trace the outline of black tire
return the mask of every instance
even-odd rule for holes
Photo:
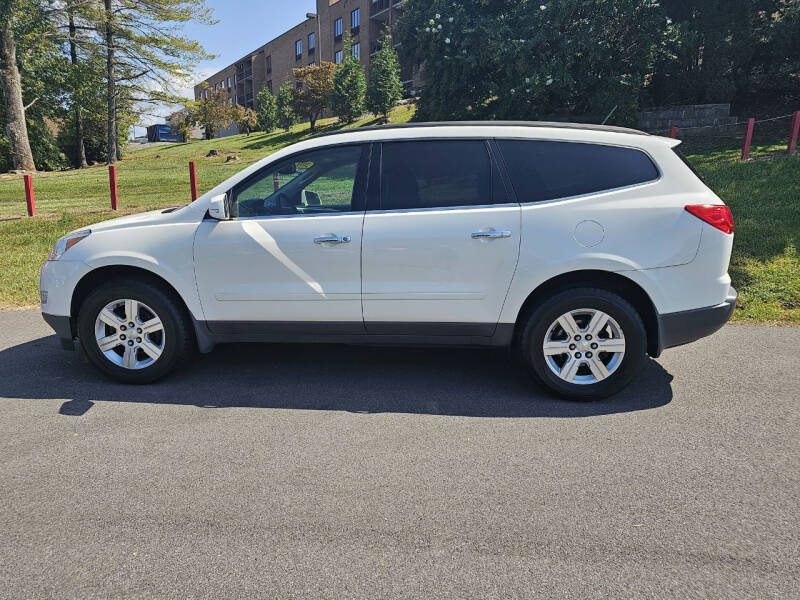
[[[588,401],[601,399],[615,394],[628,385],[643,366],[646,356],[646,331],[640,315],[625,299],[607,290],[596,288],[574,288],[562,291],[538,305],[521,324],[521,332],[517,344],[517,352],[521,361],[529,370],[534,379],[543,387],[560,397],[573,400]],[[572,310],[576,311],[583,308],[602,310],[618,323],[625,337],[625,353],[617,369],[607,378],[597,382],[581,385],[563,380],[554,373],[547,364],[543,349],[543,342],[550,326],[561,316]]]
[[[134,279],[119,279],[110,281],[94,290],[84,301],[79,310],[77,325],[77,332],[84,352],[89,361],[103,373],[120,382],[130,384],[147,384],[162,378],[189,361],[196,348],[192,324],[180,299],[175,297],[174,293],[150,282]],[[150,365],[134,370],[117,365],[107,358],[99,348],[95,333],[95,325],[97,317],[106,305],[120,299],[131,299],[142,303],[154,311],[163,324],[163,349],[159,357]]]

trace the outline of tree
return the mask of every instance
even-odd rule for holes
[[[366,87],[366,80],[359,60],[352,56],[352,42],[349,34],[345,37],[343,53],[345,60],[337,67],[333,77],[333,88],[330,99],[331,110],[343,123],[352,123],[363,115],[365,109]]]
[[[77,98],[71,98],[72,88],[64,106],[62,119],[63,127],[58,136],[59,146],[69,157],[73,166],[78,164],[74,103],[78,102],[82,111],[86,159],[89,164],[107,161],[108,153],[107,123],[106,66],[104,54],[101,47],[97,52],[88,51],[79,53],[79,94]],[[124,86],[117,86],[118,95],[116,104],[118,128],[121,134],[117,139],[117,146],[124,144],[130,126],[140,122],[140,113],[132,99],[128,89]],[[40,105],[36,103],[33,110]]]
[[[135,114],[143,114],[151,105],[182,100],[174,90],[190,77],[196,61],[209,57],[198,43],[180,35],[180,26],[189,21],[213,22],[202,0],[0,0],[0,94],[3,99],[2,115],[8,134],[8,142],[0,140],[16,168],[62,168],[62,161],[52,133],[60,127],[59,138],[77,166],[85,166],[93,152],[103,148],[107,161],[112,162],[121,157],[121,143]],[[88,126],[102,122],[104,140],[100,142]],[[96,105],[97,91],[101,87],[105,92],[102,106]],[[63,125],[74,131],[64,135]]]
[[[277,127],[279,123],[278,104],[275,95],[265,86],[256,96],[257,115],[258,125],[261,130],[267,133],[271,132]]]
[[[17,45],[15,28],[23,9],[22,4],[30,4],[11,0],[4,0],[0,5],[0,84],[2,88],[6,120],[6,132],[10,142],[14,170],[36,171],[36,167],[30,144],[25,117],[26,107],[23,102],[22,81],[18,66]]]
[[[319,64],[293,69],[294,76],[299,86],[294,91],[294,108],[297,113],[309,119],[311,132],[315,131],[316,122],[327,107],[333,87],[333,75],[337,66],[333,63],[324,61]]]
[[[384,119],[388,121],[388,114],[402,97],[402,84],[400,76],[400,68],[397,54],[393,47],[391,36],[387,33],[380,42],[380,49],[373,58],[370,68],[370,78],[367,93],[367,108],[376,115],[383,115]]]
[[[240,133],[244,131],[249,136],[252,129],[258,125],[258,115],[254,110],[237,104],[231,107],[231,121],[237,124]]]
[[[650,104],[727,102],[742,98],[751,89],[766,96],[775,96],[779,85],[788,90],[800,67],[800,47],[797,36],[800,32],[800,2],[796,0],[662,0],[661,5],[665,18],[664,35],[658,47],[652,76],[645,89]]]
[[[83,118],[83,111],[80,99],[82,89],[78,57],[78,38],[75,17],[75,7],[73,2],[69,2],[67,6],[69,39],[69,47],[71,68],[70,73],[70,90],[72,94],[75,131],[76,165],[80,169],[88,166],[85,148],[85,140]]]
[[[612,120],[621,124],[635,121],[640,91],[645,80],[664,21],[657,0],[578,0],[462,3],[455,0],[407,0],[405,16],[397,31],[401,46],[418,65],[424,63],[423,75],[424,85],[415,118],[422,120],[507,119],[583,119],[601,121],[617,106]]]
[[[182,100],[175,92],[176,82],[189,80],[193,66],[200,60],[214,57],[204,51],[200,44],[181,35],[179,28],[182,24],[192,21],[213,24],[209,9],[205,7],[205,0],[104,0],[103,10],[86,13],[91,16],[96,31],[102,36],[106,57],[108,163],[113,163],[121,154],[117,143],[119,127],[117,112],[118,87],[123,86],[135,104],[143,107],[164,102],[176,103]]]
[[[285,82],[280,86],[277,98],[277,106],[279,122],[282,127],[287,130],[299,121],[298,116],[294,108],[294,89],[291,82]]]
[[[208,140],[213,139],[215,133],[219,130],[225,127],[233,120],[232,107],[228,101],[226,92],[221,89],[210,89],[208,85],[204,85],[203,91],[208,93],[202,93],[200,100],[187,103],[194,117],[194,121],[200,124],[205,130],[205,136]]]
[[[107,102],[107,164],[116,162],[119,152],[117,141],[118,131],[116,119],[116,76],[115,72],[114,23],[115,12],[112,8],[112,0],[104,0],[104,26],[106,49]]]
[[[188,143],[191,139],[191,133],[195,123],[195,116],[190,108],[185,107],[180,110],[175,112],[168,116],[166,120],[167,124],[174,128],[183,139]]]

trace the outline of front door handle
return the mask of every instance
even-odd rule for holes
[[[314,238],[314,243],[319,245],[324,244],[342,244],[351,242],[351,236],[343,236],[329,235],[327,236],[322,236]]]
[[[511,231],[485,231],[473,232],[470,236],[474,239],[493,239],[510,238],[512,234]]]

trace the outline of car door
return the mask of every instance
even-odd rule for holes
[[[365,204],[365,178],[370,152],[370,145],[339,145],[300,153],[258,172],[230,190],[231,221],[204,220],[197,231],[194,248],[196,279],[203,307],[211,331],[221,333],[364,333],[361,305],[361,236]]]
[[[511,201],[487,140],[441,140],[385,142],[380,147],[380,178],[370,184],[370,208],[365,217],[363,237],[363,307],[367,333],[387,334],[460,335],[491,336],[494,332],[518,259],[520,235],[520,205]]]

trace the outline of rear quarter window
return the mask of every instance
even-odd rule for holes
[[[524,203],[556,199],[600,192],[653,181],[659,177],[659,172],[651,159],[642,151],[630,148],[575,142],[520,140],[496,140],[505,160],[511,181],[519,202]]]

